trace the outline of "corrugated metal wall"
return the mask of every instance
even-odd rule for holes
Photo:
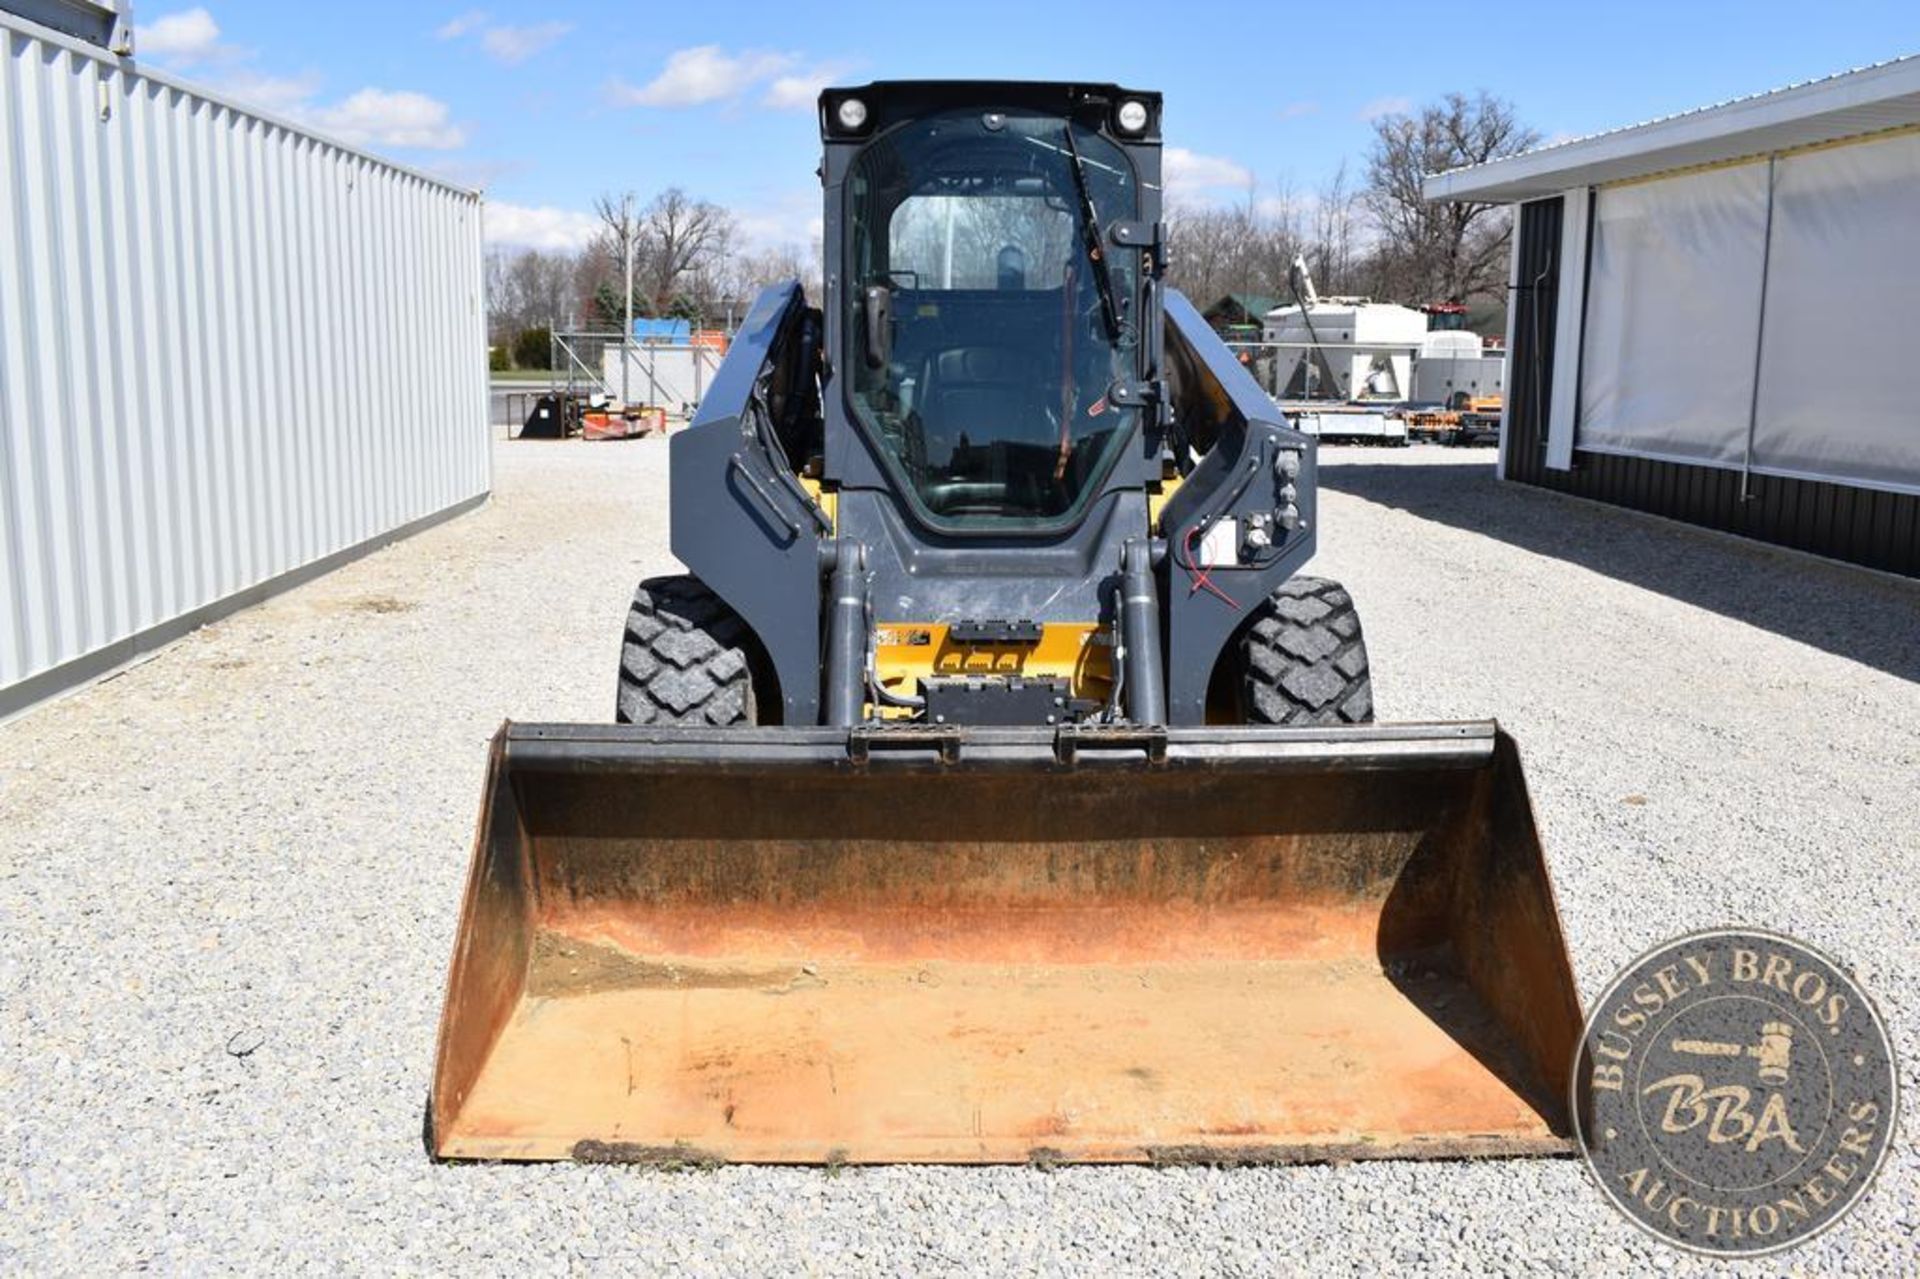
[[[1515,278],[1510,284],[1509,300],[1511,339],[1509,346],[1508,393],[1503,418],[1502,477],[1536,482],[1546,447],[1546,425],[1550,411],[1555,360],[1564,200],[1556,197],[1522,204],[1516,214]]]
[[[180,621],[483,496],[490,486],[479,197],[154,77],[139,75],[98,51],[0,13],[0,575],[0,714],[134,651],[140,636],[157,642]]]
[[[1506,478],[1900,574],[1920,577],[1920,496],[1800,479],[1754,474],[1744,499],[1738,470],[1575,449],[1571,471],[1546,467],[1545,399],[1536,389],[1550,384],[1556,359],[1578,359],[1579,342],[1556,340],[1550,299],[1538,330],[1516,322],[1509,374],[1510,390],[1503,443],[1503,473]],[[1518,211],[1518,282],[1514,305],[1527,308],[1531,291],[1557,288],[1563,269],[1582,270],[1584,263],[1560,263],[1562,200],[1558,197],[1522,204]]]

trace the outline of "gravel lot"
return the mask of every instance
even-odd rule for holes
[[[496,500],[487,507],[195,634],[135,669],[0,727],[0,1270],[352,1268],[565,1271],[620,1264],[706,1273],[968,1271],[1578,1271],[1716,1268],[1649,1243],[1602,1203],[1576,1160],[1259,1169],[947,1169],[646,1171],[631,1168],[434,1166],[423,1153],[420,1119],[487,738],[501,719],[607,719],[621,616],[636,578],[672,567],[665,546],[665,447],[501,443]],[[1685,929],[1738,921],[1790,930],[1851,964],[1895,1030],[1911,1112],[1920,1031],[1920,587],[1493,482],[1488,453],[1327,449],[1319,571],[1348,581],[1368,628],[1383,719],[1500,717],[1522,742],[1580,981],[1588,997],[1639,950]],[[1911,1114],[1877,1188],[1847,1222],[1806,1249],[1747,1270],[1920,1273],[1920,1161]]]

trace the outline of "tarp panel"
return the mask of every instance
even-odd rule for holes
[[[1887,488],[1920,489],[1920,403],[1912,392],[1916,313],[1920,315],[1920,136],[1910,135],[1789,156],[1778,162],[1759,410],[1754,433],[1754,469]]]
[[[1744,459],[1753,381],[1754,349],[1765,239],[1767,165],[1760,163],[1602,190],[1596,195],[1582,362],[1578,447],[1738,467]]]

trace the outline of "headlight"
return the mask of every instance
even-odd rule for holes
[[[846,98],[839,103],[836,113],[837,120],[841,127],[849,131],[856,131],[863,127],[868,117],[868,111],[863,101],[857,98]]]
[[[1148,122],[1148,111],[1146,105],[1138,100],[1127,100],[1121,103],[1117,113],[1117,122],[1124,132],[1137,134],[1144,130]]]

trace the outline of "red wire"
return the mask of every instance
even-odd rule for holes
[[[1209,566],[1201,566],[1195,561],[1192,551],[1192,541],[1198,531],[1198,524],[1189,527],[1183,538],[1182,549],[1186,568],[1190,575],[1190,595],[1204,588],[1237,611],[1241,608],[1238,603],[1211,581]]]

